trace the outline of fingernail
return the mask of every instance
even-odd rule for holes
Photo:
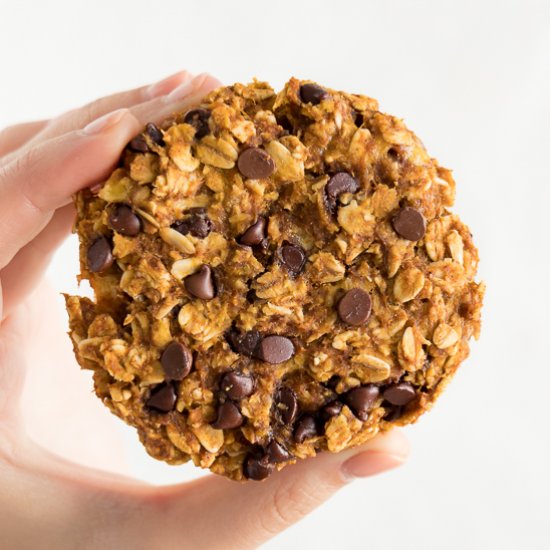
[[[200,74],[189,81],[183,83],[177,87],[164,98],[166,102],[172,102],[180,100],[192,94],[195,90],[199,89],[202,84],[208,76],[207,74]]]
[[[397,455],[388,454],[383,452],[371,451],[365,451],[350,458],[342,464],[341,469],[342,473],[346,479],[351,480],[358,478],[368,477],[379,474],[397,467],[401,465],[405,462],[405,457]]]
[[[102,116],[94,120],[84,127],[83,132],[88,135],[96,134],[101,132],[115,125],[124,117],[128,110],[123,108],[112,112]]]
[[[169,93],[179,86],[188,82],[192,79],[192,75],[187,71],[180,71],[151,85],[144,91],[144,95],[147,99],[151,99],[165,95]]]

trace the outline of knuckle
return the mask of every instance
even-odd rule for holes
[[[21,154],[14,157],[8,167],[12,173],[17,174],[33,173],[37,168],[40,162],[40,155],[36,147],[30,147]]]

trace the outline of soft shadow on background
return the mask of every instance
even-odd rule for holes
[[[313,79],[327,86],[377,97],[383,110],[404,118],[442,165],[452,168],[457,182],[456,211],[470,227],[481,255],[480,276],[488,286],[481,339],[434,410],[406,431],[414,444],[411,462],[400,470],[350,486],[300,524],[266,544],[265,549],[355,547],[435,550],[548,548],[548,512],[550,441],[548,436],[550,371],[547,330],[550,271],[548,236],[550,185],[547,161],[550,149],[550,3],[545,1],[419,1],[311,2],[279,1],[271,3],[132,0],[113,2],[0,2],[0,48],[3,66],[0,90],[0,125],[50,116],[104,94],[154,80],[186,67],[194,72],[209,71],[227,84],[259,77],[279,88],[290,76]],[[152,482],[167,483],[200,476],[192,466],[170,467],[147,458],[133,432],[112,417],[113,442],[108,443],[94,429],[94,418],[108,414],[91,394],[90,375],[77,370],[67,337],[65,349],[54,357],[35,349],[38,367],[27,392],[27,414],[39,416],[46,410],[59,417],[58,438],[44,442],[61,453],[68,437],[113,470],[129,473]],[[76,293],[77,241],[72,236],[57,254],[49,270],[50,283],[60,292]],[[65,395],[62,401],[41,390],[52,377],[60,388],[68,378],[80,385],[89,400]],[[44,308],[49,314],[65,316],[62,299]],[[41,441],[39,424],[34,436]]]

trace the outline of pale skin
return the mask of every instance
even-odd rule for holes
[[[43,280],[45,270],[55,250],[69,234],[76,214],[70,198],[75,191],[98,183],[112,169],[125,145],[148,121],[159,122],[173,112],[185,109],[221,83],[209,75],[194,76],[184,71],[151,85],[105,97],[52,119],[12,126],[0,133],[0,548],[62,549],[128,548],[137,549],[253,549],[304,517],[353,479],[372,476],[402,464],[408,453],[408,444],[399,430],[380,435],[364,445],[338,454],[326,452],[276,473],[264,482],[235,483],[213,474],[188,483],[159,487],[103,470],[108,453],[91,454],[82,432],[70,441],[54,442],[65,413],[57,403],[77,403],[89,380],[68,392],[66,384],[47,385],[50,376],[43,376],[34,403],[39,414],[32,416],[20,406],[25,376],[34,377],[34,369],[46,353],[77,376],[84,376],[70,355],[56,355],[56,342],[66,342],[66,318],[52,319],[53,290]],[[120,447],[109,424],[104,429],[91,412],[93,438],[106,437],[96,448],[110,450],[113,463],[120,461]],[[66,455],[53,454],[30,438],[26,429],[35,417],[40,425],[40,441],[52,441],[51,448]]]

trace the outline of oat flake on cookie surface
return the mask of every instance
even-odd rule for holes
[[[336,452],[362,443],[392,426],[409,424],[430,407],[469,352],[468,340],[479,335],[483,285],[474,281],[479,256],[468,229],[451,210],[456,186],[450,172],[429,156],[420,140],[397,118],[380,112],[373,98],[336,91],[292,78],[278,94],[263,81],[218,88],[199,104],[157,126],[151,123],[126,147],[119,164],[98,191],[82,190],[75,198],[78,213],[75,228],[80,240],[81,279],[89,279],[96,300],[65,295],[75,353],[82,368],[94,370],[95,392],[110,410],[136,429],[149,455],[173,464],[189,461],[235,480],[260,480],[289,464],[322,451]]]

